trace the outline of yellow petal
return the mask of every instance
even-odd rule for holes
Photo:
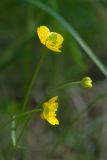
[[[54,112],[49,112],[49,117],[56,117],[56,113]]]
[[[46,119],[50,116],[49,115],[50,110],[48,105],[47,105],[43,107],[45,108],[44,109],[43,113],[44,119]]]
[[[56,46],[59,48],[61,48],[61,46],[64,40],[63,36],[59,34],[57,34],[57,42]]]
[[[50,32],[48,28],[45,26],[41,26],[37,29],[37,33],[41,42],[41,43],[45,45],[46,40]]]
[[[52,112],[56,112],[58,109],[59,104],[56,102],[52,103],[50,103],[49,107],[49,111]]]
[[[61,52],[61,50],[60,49],[64,39],[63,39],[62,35],[59,34],[55,32],[50,32],[49,35],[46,40],[46,47],[51,50],[55,52]]]
[[[58,100],[58,96],[56,96],[52,97],[49,101],[50,102],[54,102]]]
[[[50,124],[53,125],[59,125],[59,122],[57,118],[55,117],[50,117],[47,119]]]
[[[53,47],[48,43],[47,43],[46,47],[51,50],[55,52],[61,52],[61,50],[57,49],[59,48]]]

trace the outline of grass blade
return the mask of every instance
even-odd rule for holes
[[[15,148],[16,145],[16,123],[14,118],[16,117],[14,115],[13,118],[14,119],[11,124],[11,135],[12,143]]]

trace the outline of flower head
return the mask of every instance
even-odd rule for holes
[[[61,52],[60,47],[61,49],[62,42],[63,44],[64,38],[62,37],[63,36],[55,32],[50,32],[49,28],[48,28],[45,26],[39,26],[41,27],[37,28],[37,33],[40,40],[43,45],[44,45],[49,49],[55,52]]]
[[[84,77],[81,81],[81,85],[86,88],[92,88],[93,84],[92,86],[92,79],[89,77]]]
[[[43,103],[43,111],[40,116],[42,117],[40,118],[47,121],[52,125],[59,125],[59,122],[57,118],[56,117],[56,112],[58,108],[58,104],[57,99],[58,101],[58,96],[56,96],[52,98],[46,102]]]

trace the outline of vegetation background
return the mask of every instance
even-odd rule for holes
[[[37,0],[1,0],[0,3],[0,160],[33,160],[97,160],[107,160],[107,155],[107,92],[107,41],[107,0]],[[28,116],[18,118],[16,121],[10,121],[10,123],[6,124],[13,116],[21,113],[21,105],[23,101],[26,90],[32,77],[34,71],[40,59],[42,53],[47,54],[36,80],[32,91],[26,111],[37,108],[39,103],[40,103],[55,95],[59,95],[59,103],[60,105],[58,115],[60,121],[60,125],[54,127],[41,120],[38,113]],[[64,38],[64,42],[61,54],[56,55],[40,44],[36,31],[37,27],[41,25],[45,25],[49,27],[51,31],[55,31],[62,34]],[[73,86],[57,91],[50,93],[50,89],[53,89],[57,86],[69,82],[80,80],[87,75],[93,79],[94,84],[92,90],[87,90],[79,86]],[[87,43],[93,51],[91,52],[87,47]],[[98,57],[102,64],[97,59]],[[16,145],[16,139],[17,141],[17,148]]]

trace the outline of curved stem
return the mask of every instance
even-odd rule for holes
[[[46,53],[43,53],[40,59],[40,61],[36,67],[31,80],[28,87],[25,97],[22,107],[22,111],[24,111],[28,102],[30,95],[30,94],[32,90],[32,88],[34,84],[37,77],[39,71],[43,63],[43,61],[45,57]]]
[[[61,86],[60,86],[56,89],[61,89],[71,86],[71,85],[80,84],[80,81],[76,82],[72,82],[66,83]]]
[[[61,89],[74,85],[82,83],[79,81],[77,82],[72,82],[66,83],[57,87],[54,89],[49,92],[54,92]]]

